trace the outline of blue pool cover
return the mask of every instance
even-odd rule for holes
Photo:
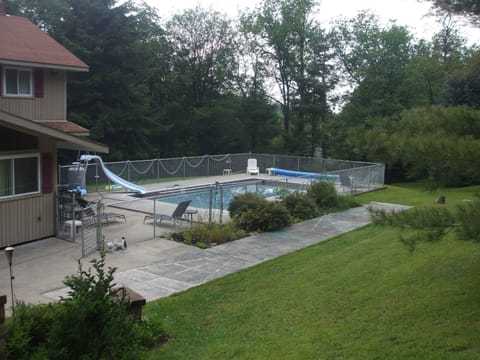
[[[340,181],[340,179],[339,175],[333,174],[315,173],[309,172],[305,172],[289,170],[277,168],[271,168],[270,170],[272,175],[291,177],[303,177],[305,178],[316,179],[334,181]]]

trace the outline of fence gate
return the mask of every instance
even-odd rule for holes
[[[101,217],[103,210],[101,202],[90,203],[81,205],[78,198],[76,198],[75,193],[65,192],[59,192],[58,196],[57,237],[69,241],[77,243],[81,246],[81,256],[85,257],[100,249],[102,244]]]

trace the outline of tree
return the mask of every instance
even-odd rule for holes
[[[89,65],[90,72],[73,74],[69,82],[68,95],[69,118],[91,128],[93,137],[111,146],[111,159],[124,159],[133,153],[143,158],[148,155],[148,142],[149,130],[155,126],[150,116],[146,81],[151,63],[148,44],[152,36],[160,34],[160,30],[148,9],[136,8],[128,2],[115,7],[116,0],[108,1],[96,0],[87,2],[70,0],[66,0],[70,9],[64,20],[53,35]]]
[[[326,86],[331,84],[326,81],[328,68],[319,64],[325,64],[326,58],[322,52],[324,48],[320,45],[325,43],[325,38],[318,25],[313,20],[315,5],[314,1],[308,0],[265,0],[256,10],[242,17],[242,31],[252,37],[255,52],[261,54],[267,74],[276,83],[279,97],[272,97],[280,106],[283,117],[283,131],[284,149],[288,152],[307,153],[311,147],[304,139],[308,124],[312,125],[310,135],[314,144],[318,142],[318,120],[328,112],[325,93],[331,89]],[[315,79],[321,79],[323,87],[321,92]],[[318,102],[312,101],[316,92]]]
[[[444,14],[448,14],[459,15],[467,18],[471,23],[475,25],[479,25],[480,5],[478,0],[421,0],[430,2],[436,8],[439,13]]]
[[[54,32],[55,28],[59,21],[68,11],[67,5],[64,1],[56,0],[3,0],[6,6],[8,15],[9,14],[26,17],[30,19],[35,24],[40,28],[50,34]]]
[[[442,102],[446,105],[466,105],[476,109],[480,109],[480,51],[477,51],[467,62],[465,66],[462,69],[458,70],[450,76],[444,88]]]
[[[191,105],[195,107],[200,107],[204,105],[210,100],[218,95],[225,94],[231,84],[236,66],[234,31],[229,20],[221,13],[214,11],[208,11],[198,6],[193,9],[186,10],[182,13],[175,15],[166,24],[167,37],[170,41],[175,59],[172,66],[178,82]]]
[[[341,114],[349,125],[363,122],[370,116],[386,116],[396,113],[407,106],[410,94],[405,98],[401,88],[404,82],[406,67],[411,58],[413,49],[412,36],[406,28],[393,24],[386,28],[380,28],[378,17],[368,12],[362,11],[354,19],[338,19],[333,30],[332,44],[335,49],[337,58],[345,74],[344,81],[346,81],[354,88],[349,101]]]

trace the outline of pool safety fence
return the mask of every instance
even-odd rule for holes
[[[59,190],[57,193],[57,238],[77,243],[81,246],[81,257],[85,257],[97,251],[100,247],[103,240],[102,233],[102,216],[104,207],[101,201],[94,202],[83,206],[79,203],[75,193]]]
[[[228,207],[233,198],[247,192],[256,194],[272,200],[280,197],[290,191],[304,191],[311,185],[310,181],[293,182],[286,179],[259,179],[254,178],[246,180],[217,182],[194,186],[188,186],[165,189],[148,195],[153,201],[153,214],[157,215],[164,214],[168,207],[172,212],[174,207],[183,202],[188,201],[189,205],[188,210],[190,210],[189,216],[184,216],[183,219],[192,223],[194,213],[196,222],[209,222],[222,223],[229,220],[229,216]],[[154,229],[154,237],[156,236]]]
[[[271,168],[276,168],[300,172],[338,175],[338,182],[344,191],[352,194],[384,187],[384,174],[385,168],[383,164],[310,157],[248,153],[240,153],[238,154],[204,155],[204,156],[142,160],[115,162],[105,162],[106,167],[116,175],[130,182],[141,185],[163,181],[197,177],[217,176],[227,174],[237,174],[246,173],[247,162],[249,158],[256,158],[260,173],[267,174]],[[87,163],[85,171],[85,183],[90,191],[108,191],[118,188],[116,184],[111,183],[97,163]],[[69,184],[69,170],[73,165],[59,166],[59,184]]]

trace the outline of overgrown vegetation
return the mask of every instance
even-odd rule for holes
[[[245,230],[239,229],[232,221],[224,224],[208,223],[198,223],[190,229],[186,230],[182,233],[183,241],[187,244],[191,244],[200,247],[207,247],[220,244],[238,239],[244,237],[246,234]]]
[[[15,314],[6,321],[6,354],[8,359],[129,359],[139,359],[147,348],[155,346],[165,335],[159,322],[145,321],[139,322],[134,320],[128,309],[129,304],[123,293],[114,288],[113,278],[116,268],[105,268],[105,253],[102,253],[99,260],[95,259],[91,261],[93,269],[84,270],[79,260],[79,273],[66,278],[64,282],[70,289],[67,298],[63,298],[59,302],[46,305],[17,304]]]

